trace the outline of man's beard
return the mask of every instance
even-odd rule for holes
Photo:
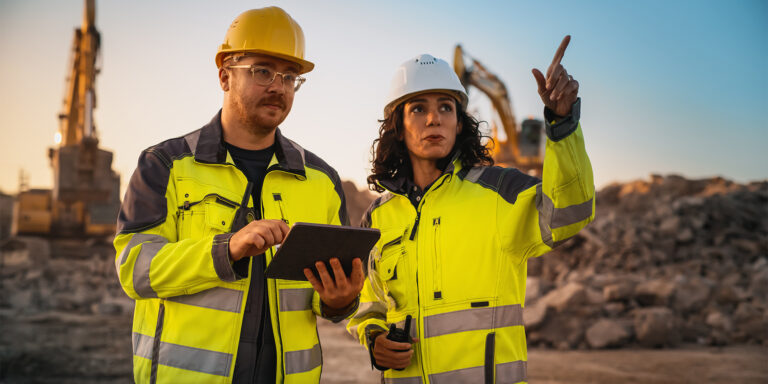
[[[232,98],[231,102],[236,112],[236,115],[241,124],[246,127],[252,134],[261,136],[274,131],[284,118],[272,119],[267,119],[261,118],[254,109],[247,106],[257,105],[260,103],[274,104],[281,105],[285,111],[286,105],[284,98],[279,95],[265,98],[259,101],[253,100],[249,98]]]

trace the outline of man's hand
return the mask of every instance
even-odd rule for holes
[[[570,35],[565,36],[556,52],[552,62],[547,71],[546,80],[542,73],[537,69],[531,69],[538,85],[538,92],[545,105],[556,114],[560,116],[569,116],[572,105],[577,99],[579,84],[572,76],[568,75],[564,67],[560,64],[570,40]]]
[[[349,305],[357,296],[363,287],[364,279],[361,259],[357,258],[353,260],[353,269],[350,277],[346,276],[338,259],[333,257],[330,261],[334,274],[335,280],[330,277],[325,265],[322,261],[318,261],[315,265],[320,276],[320,280],[315,276],[309,268],[304,268],[304,273],[308,280],[319,295],[322,301],[328,308],[335,309],[342,309]]]
[[[229,245],[229,252],[230,258],[234,261],[240,260],[241,258],[255,256],[263,253],[271,247],[277,244],[281,244],[290,229],[282,220],[257,220],[251,222],[237,232],[230,238]]]
[[[387,339],[388,332],[383,332],[376,336],[373,351],[373,355],[378,366],[396,369],[403,369],[409,366],[413,352],[411,343],[397,342]],[[418,342],[418,339],[414,338],[413,343]]]

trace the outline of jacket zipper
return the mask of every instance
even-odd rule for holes
[[[442,282],[442,271],[440,247],[440,228],[441,218],[437,217],[433,219],[434,238],[433,239],[434,248],[433,261],[433,296],[435,300],[443,299],[441,290]]]
[[[152,355],[150,377],[150,384],[155,384],[157,381],[157,374],[159,362],[159,350],[161,339],[162,332],[163,328],[165,307],[165,300],[164,298],[160,300],[158,311],[158,315],[155,334],[153,340]]]
[[[273,198],[278,204],[279,209],[280,211],[281,219],[285,224],[290,225],[289,221],[286,218],[284,204],[284,202],[282,198],[281,193],[273,193]]]

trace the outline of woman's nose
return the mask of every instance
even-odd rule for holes
[[[434,110],[431,110],[427,115],[427,126],[439,126],[440,124],[440,115],[438,111]]]

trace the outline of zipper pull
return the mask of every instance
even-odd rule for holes
[[[290,225],[288,220],[285,217],[285,215],[283,207],[283,202],[282,198],[281,193],[273,193],[273,198],[278,204],[280,210],[281,218],[281,219],[285,224]]]
[[[183,209],[186,210],[190,210],[190,203],[187,199],[187,201],[184,201],[183,205]]]
[[[420,216],[421,212],[419,211],[418,210],[417,214],[413,228],[412,228],[409,240],[414,240],[416,232],[417,232],[420,219]]]

